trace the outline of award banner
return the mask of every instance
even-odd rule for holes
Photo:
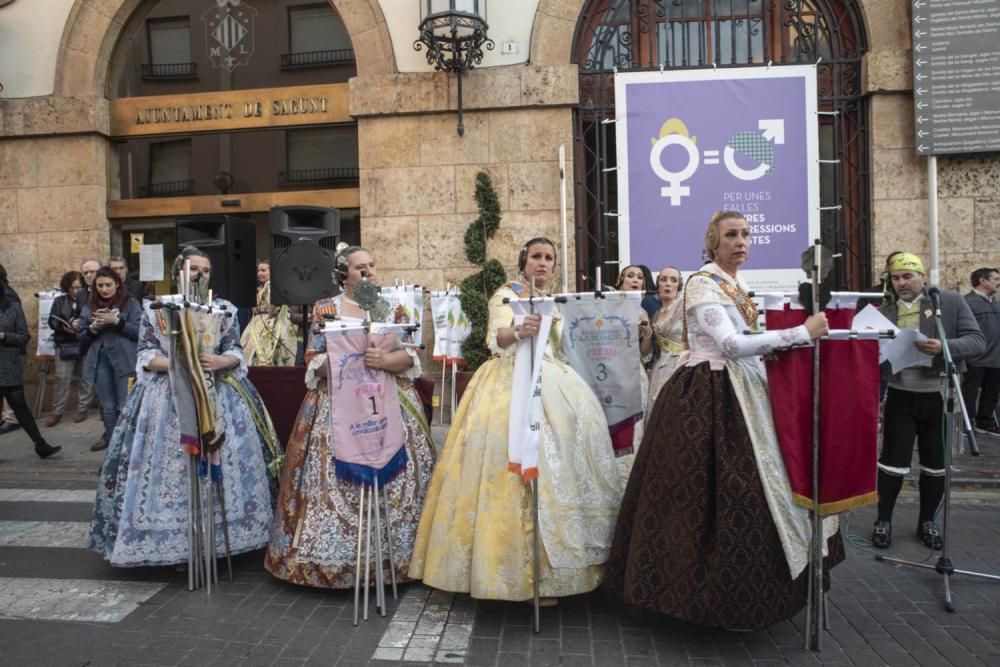
[[[371,485],[376,477],[382,486],[392,480],[407,464],[407,455],[404,447],[405,435],[395,377],[387,372],[365,366],[364,359],[366,350],[373,346],[387,353],[399,347],[398,331],[378,331],[375,324],[369,334],[361,327],[350,330],[328,330],[325,335],[328,361],[331,432],[335,461],[335,474],[338,479],[361,485]]]
[[[877,502],[876,481],[879,399],[879,340],[862,338],[820,339],[820,420],[819,447],[820,474],[819,509],[821,516],[831,515]],[[811,509],[813,500],[812,468],[813,454],[813,348],[796,348],[778,353],[766,362],[768,384],[776,433],[788,476],[794,501],[801,506]],[[807,312],[795,303],[781,307],[769,303],[765,310],[768,329],[788,328],[804,324]],[[849,325],[854,314],[854,308],[828,308],[826,312],[832,326]]]
[[[432,356],[434,361],[456,364],[460,366],[465,365],[461,350],[461,345],[471,333],[471,325],[461,308],[460,295],[456,290],[446,292],[431,292],[431,310],[434,328],[434,346]]]
[[[513,312],[515,325],[520,325],[529,314],[536,313],[541,315],[541,325],[537,335],[520,340],[517,344],[513,376],[511,405],[508,427],[508,469],[520,475],[524,482],[538,478],[538,458],[541,439],[541,419],[542,413],[541,390],[541,375],[542,361],[556,308],[553,297],[537,297],[529,299],[511,299],[509,303]]]
[[[805,277],[799,265],[801,253],[819,234],[819,159],[816,66],[796,65],[625,73],[615,74],[619,247],[621,265],[676,266],[686,273],[701,267],[704,231],[714,211],[730,210],[740,212],[750,226],[752,246],[747,264],[739,270],[752,289],[792,289]]]
[[[54,332],[49,325],[48,320],[54,300],[57,296],[64,294],[60,289],[38,293],[38,338],[36,348],[36,358],[49,359],[55,358],[56,350],[53,336]]]
[[[632,453],[634,425],[643,418],[643,398],[639,375],[644,372],[639,349],[638,330],[641,307],[642,292],[606,292],[599,296],[592,292],[564,295],[568,300],[559,307],[564,320],[561,347],[569,365],[588,383],[604,409],[609,427],[616,456]]]
[[[421,285],[399,285],[380,288],[379,294],[389,303],[390,311],[395,315],[390,319],[396,323],[416,325],[417,329],[412,334],[412,342],[417,345],[422,345],[422,324],[424,304],[423,291]]]

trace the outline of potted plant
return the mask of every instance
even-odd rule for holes
[[[492,355],[486,343],[489,316],[488,300],[497,289],[506,282],[506,273],[501,263],[496,259],[487,259],[487,242],[495,235],[501,220],[501,211],[498,197],[489,174],[481,171],[477,173],[475,193],[479,215],[467,228],[464,238],[464,252],[469,262],[479,267],[479,271],[465,278],[460,285],[460,301],[463,312],[470,323],[471,332],[460,348],[466,364],[465,370],[457,374],[456,393],[459,400],[473,374]]]

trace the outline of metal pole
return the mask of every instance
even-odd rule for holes
[[[192,592],[195,588],[195,578],[194,566],[196,550],[194,531],[194,495],[192,483],[192,461],[193,457],[189,455],[187,459],[188,483],[188,529],[188,590]]]
[[[930,155],[927,162],[928,174],[928,198],[929,232],[930,278],[931,285],[939,285],[940,279],[938,245],[938,196],[937,173],[937,161],[935,155]]]
[[[368,620],[370,577],[371,553],[371,533],[372,511],[372,498],[369,493],[367,506],[368,506],[367,516],[365,524],[365,557],[364,580],[364,594],[363,598],[364,606],[362,616],[364,620]],[[363,494],[366,490],[366,487],[362,486]]]
[[[823,536],[822,519],[820,515],[820,450],[820,341],[816,340],[813,348],[812,371],[812,388],[813,394],[812,411],[812,534],[808,594],[808,603],[806,629],[806,648],[819,652],[822,647],[823,569],[822,556]],[[820,283],[822,276],[822,248],[820,240],[815,239],[813,249],[812,284],[812,315],[820,313]]]
[[[233,572],[231,552],[231,546],[228,528],[228,524],[225,500],[223,479],[220,471],[220,477],[216,486],[216,490],[218,494],[222,525],[229,582],[233,583]]]
[[[569,291],[568,276],[568,230],[567,197],[566,158],[565,144],[559,144],[559,151],[560,197],[560,213],[562,237],[561,240],[561,254],[563,259],[562,270],[562,289]]]
[[[530,481],[530,488],[532,507],[533,531],[533,543],[532,547],[533,557],[533,625],[535,633],[540,632],[540,549],[539,522],[538,488],[537,478]],[[533,301],[536,291],[535,278],[533,275],[530,279],[530,289],[529,312],[534,315],[534,306]],[[534,346],[535,339],[528,340],[531,363],[531,378],[534,374],[535,356]],[[529,386],[528,391],[533,393],[533,387]]]
[[[388,551],[390,567],[390,576],[394,600],[398,599],[396,574],[395,569],[393,539],[389,500],[387,492],[383,486],[383,492],[382,496],[383,500],[386,522],[386,531]]]
[[[43,359],[40,366],[38,384],[34,399],[32,410],[32,414],[35,419],[39,418],[43,406],[45,393],[47,384],[47,378],[49,371],[51,361],[48,359]],[[106,435],[110,438],[110,433]]]
[[[385,616],[386,614],[384,594],[384,578],[382,540],[382,534],[380,514],[379,491],[377,475],[373,476],[372,497],[374,509],[375,525],[376,564],[375,569],[376,601],[376,609],[380,615]]]
[[[353,621],[354,626],[358,626],[359,597],[361,581],[361,560],[364,519],[364,506],[365,490],[363,485],[360,489],[359,504],[359,509],[357,525],[357,546],[355,566],[354,612]]]

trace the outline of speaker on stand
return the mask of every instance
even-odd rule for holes
[[[239,308],[249,308],[256,305],[256,236],[254,223],[247,219],[225,215],[203,215],[176,218],[176,228],[178,249],[188,246],[194,246],[206,254],[211,261],[212,269],[209,285],[215,294],[230,301]]]
[[[271,239],[270,259],[271,279],[271,303],[275,305],[297,305],[302,307],[302,320],[301,327],[303,343],[308,343],[308,308],[320,299],[332,297],[339,292],[332,279],[337,244],[340,233],[340,213],[338,209],[312,206],[277,206],[271,208],[269,219]]]

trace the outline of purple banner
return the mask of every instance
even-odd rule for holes
[[[670,264],[688,272],[701,266],[703,238],[708,220],[716,210],[735,210],[743,214],[751,227],[752,245],[745,271],[749,281],[759,286],[792,287],[799,275],[800,257],[818,231],[818,142],[816,117],[815,68],[805,66],[626,74],[616,75],[616,97],[618,101],[619,221],[622,233],[622,254],[632,264],[647,264],[654,272]]]

